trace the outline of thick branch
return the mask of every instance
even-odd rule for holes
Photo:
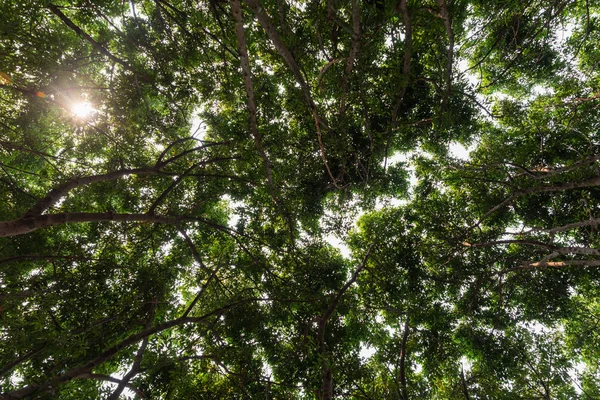
[[[298,65],[292,54],[282,40],[274,25],[272,20],[265,10],[262,4],[257,0],[243,0],[254,12],[260,24],[266,32],[269,38],[275,47],[276,51],[280,54],[290,69],[300,85],[306,100],[312,110],[316,108],[308,85],[304,78]]]
[[[130,384],[116,378],[110,376],[99,374],[85,373],[76,378],[79,379],[92,379],[105,381],[118,384],[123,386],[123,388],[126,388],[132,391],[141,399],[145,399],[147,398],[141,390],[134,386]]]
[[[344,116],[346,103],[349,87],[348,81],[360,49],[361,40],[360,17],[360,6],[357,0],[352,0],[352,28],[353,26],[352,43],[350,53],[346,61],[346,66],[342,80],[342,92],[339,107],[339,113],[341,119]]]
[[[392,123],[396,124],[398,117],[407,88],[409,80],[410,68],[410,64],[412,53],[412,27],[411,16],[407,4],[407,0],[400,0],[398,8],[403,18],[405,33],[404,45],[403,68],[402,72],[403,78],[402,87],[392,114]]]
[[[99,52],[107,57],[112,61],[121,65],[126,69],[138,75],[138,73],[130,64],[123,60],[115,56],[110,52],[103,47],[100,43],[95,40],[78,26],[70,19],[54,4],[48,3],[47,6],[49,10],[61,19],[65,24],[81,37],[87,41]]]
[[[408,400],[408,396],[406,376],[406,346],[410,329],[409,320],[408,315],[404,325],[403,334],[400,351],[400,366],[399,377],[401,385],[402,400]]]
[[[25,213],[23,218],[33,217],[41,215],[44,212],[55,205],[73,189],[82,186],[95,183],[115,180],[128,175],[144,175],[159,174],[159,169],[151,167],[145,167],[147,168],[129,169],[124,169],[112,172],[106,174],[75,178],[60,185],[49,192],[47,196],[38,201],[30,210]]]
[[[140,176],[149,175],[157,175],[162,174],[161,168],[190,153],[208,147],[226,143],[209,143],[185,151],[162,162],[163,153],[154,167],[145,167],[133,169],[123,169],[104,174],[74,178],[66,182],[51,190],[45,197],[40,200],[29,210],[24,215],[24,217],[32,217],[40,215],[56,204],[73,189],[81,186],[118,179],[128,175],[136,175]],[[213,162],[224,161],[232,159],[228,157],[203,161],[196,164],[194,167]],[[183,175],[190,174],[187,170]]]
[[[329,400],[333,398],[333,382],[331,370],[329,362],[325,356],[325,329],[328,320],[334,312],[341,299],[350,286],[356,281],[361,271],[365,268],[367,260],[374,245],[371,245],[368,249],[363,259],[361,264],[354,272],[351,277],[340,290],[327,310],[320,316],[315,318],[318,324],[317,340],[318,338],[319,351],[323,359],[322,362],[322,383],[320,391],[320,400]]]
[[[198,221],[201,219],[190,217],[183,217],[179,216],[175,217],[160,216],[147,214],[118,214],[110,212],[106,213],[90,213],[75,212],[71,213],[63,213],[47,215],[41,215],[30,217],[24,217],[16,220],[0,222],[0,237],[15,236],[25,234],[43,228],[71,223],[94,222],[104,222],[108,221],[121,222],[140,222],[176,225],[184,221]]]
[[[306,101],[312,112],[316,125],[317,132],[321,155],[328,173],[336,187],[339,187],[335,178],[332,173],[327,161],[321,133],[321,128],[330,129],[326,122],[319,114],[315,103],[312,97],[310,89],[298,65],[293,56],[282,40],[275,28],[272,20],[258,0],[244,0],[247,5],[253,10],[260,24],[266,32],[273,45],[290,69],[300,86]]]
[[[596,226],[600,224],[600,218],[596,218],[577,222],[558,227],[553,228],[544,230],[540,228],[540,231],[550,234],[556,233],[581,227],[592,226]]]
[[[231,0],[232,11],[235,21],[235,29],[238,46],[238,51],[240,58],[240,62],[242,70],[244,85],[248,100],[248,108],[250,120],[250,129],[258,152],[263,161],[263,164],[266,171],[267,180],[271,191],[271,195],[276,203],[278,203],[275,193],[275,189],[271,164],[264,149],[262,137],[258,129],[257,116],[257,109],[253,87],[252,77],[243,24],[241,5],[239,0]]]
[[[499,272],[498,271],[498,275],[502,275],[511,272],[538,268],[551,267],[559,268],[566,267],[574,266],[589,267],[596,267],[600,266],[600,260],[566,260],[564,261],[543,261],[526,264],[516,267],[506,269]]]
[[[440,11],[440,16],[443,20],[444,25],[448,36],[447,59],[447,64],[445,76],[445,89],[442,101],[442,111],[448,110],[447,109],[451,91],[452,72],[454,53],[454,36],[452,26],[452,22],[448,8],[447,0],[438,0],[438,4]]]
[[[498,210],[512,203],[517,199],[523,196],[532,194],[560,192],[563,191],[591,187],[600,185],[600,177],[595,177],[583,181],[575,182],[569,182],[552,186],[532,187],[518,191],[510,196],[500,203],[495,206],[483,215],[483,216],[471,229],[478,226],[489,216]]]

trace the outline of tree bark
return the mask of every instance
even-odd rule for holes
[[[75,178],[66,182],[51,190],[48,195],[40,200],[28,211],[24,214],[24,218],[38,216],[56,204],[73,189],[82,186],[94,183],[109,181],[118,179],[128,175],[146,175],[159,174],[159,169],[152,167],[144,167],[146,168],[130,169],[124,169],[104,174]]]
[[[448,38],[447,59],[447,63],[445,75],[445,87],[442,102],[442,112],[447,110],[451,93],[452,74],[454,54],[454,35],[452,27],[452,20],[448,8],[447,0],[438,0],[438,4],[440,15],[443,21],[447,34]]]
[[[340,119],[344,117],[346,105],[346,100],[349,89],[349,85],[348,81],[353,69],[354,63],[357,58],[360,48],[361,40],[360,17],[361,12],[358,0],[352,0],[352,23],[353,31],[351,49],[348,57],[346,61],[346,66],[342,80],[342,92],[339,105],[339,113]]]
[[[525,195],[543,193],[550,193],[583,188],[592,187],[600,185],[600,176],[576,182],[569,182],[550,186],[534,187],[520,190],[510,196],[484,214],[478,222],[469,229],[470,230],[480,225],[483,221],[485,219],[496,211],[510,204],[519,198]]]
[[[127,62],[115,56],[103,47],[100,43],[95,40],[78,26],[70,19],[54,4],[48,3],[47,6],[50,11],[60,18],[59,19],[81,37],[87,41],[99,52],[107,57],[112,61],[121,65],[127,70],[136,74],[137,75],[142,75],[137,71]],[[144,81],[149,81],[150,77],[143,75]]]
[[[326,348],[325,343],[325,331],[328,320],[333,314],[344,294],[357,279],[361,271],[365,268],[367,260],[374,245],[370,245],[359,267],[356,269],[351,277],[339,291],[329,307],[321,316],[315,317],[318,324],[317,338],[319,347],[319,352],[322,358],[322,381],[321,388],[319,391],[319,400],[331,400],[333,397],[333,381],[330,361],[325,356],[325,352]]]
[[[407,5],[407,0],[400,0],[398,7],[398,9],[402,15],[405,32],[404,44],[403,67],[402,71],[403,77],[403,81],[400,93],[392,114],[392,124],[396,125],[398,117],[407,88],[409,80],[410,68],[410,63],[412,55],[412,26],[411,15]]]
[[[188,217],[170,217],[145,214],[118,214],[109,212],[107,213],[92,213],[74,212],[72,213],[63,213],[47,215],[48,214],[29,217],[24,217],[16,220],[0,222],[0,237],[15,236],[25,234],[43,228],[70,223],[95,222],[104,222],[108,221],[121,222],[143,222],[176,225],[184,221],[191,221],[199,219]]]
[[[402,400],[408,400],[408,396],[406,374],[406,346],[409,334],[410,328],[408,315],[404,325],[404,326],[400,352],[400,366],[399,377],[401,385]]]
[[[263,161],[271,196],[276,204],[279,204],[275,191],[272,167],[263,145],[262,137],[258,129],[257,114],[257,109],[253,87],[252,76],[244,31],[241,5],[239,0],[231,0],[231,5],[235,23],[235,29],[238,46],[238,50],[242,72],[245,90],[247,95],[247,99],[250,123],[250,130],[254,140],[256,148]]]

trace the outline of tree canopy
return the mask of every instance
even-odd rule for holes
[[[145,0],[7,0],[0,3],[0,349],[0,399],[485,399],[592,399],[600,397],[600,46],[600,2],[596,0],[231,0],[227,1]]]

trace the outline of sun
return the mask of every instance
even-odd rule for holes
[[[74,103],[71,108],[72,111],[74,115],[80,118],[85,118],[90,116],[96,111],[93,107],[91,103],[84,101],[82,102]]]

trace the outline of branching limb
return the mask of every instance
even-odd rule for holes
[[[146,168],[128,169],[123,169],[105,174],[76,178],[68,181],[51,190],[46,197],[43,198],[28,211],[24,214],[24,218],[39,216],[47,210],[55,205],[73,189],[82,186],[102,182],[114,180],[130,175],[145,175],[158,174],[158,169],[151,167],[144,167]]]
[[[153,203],[148,210],[147,214],[153,215],[157,207],[164,202],[167,197],[185,178],[189,176],[194,169],[198,167],[198,163],[190,167],[182,174],[177,177],[161,194]]]
[[[247,301],[248,300],[241,300],[215,310],[200,317],[181,317],[143,330],[130,336],[113,346],[107,349],[94,358],[83,364],[73,368],[60,375],[56,376],[43,384],[39,385],[30,385],[13,391],[0,394],[0,399],[20,399],[29,397],[33,394],[45,391],[51,388],[65,383],[73,379],[89,377],[93,369],[109,360],[121,351],[147,337],[174,327],[190,323],[195,323],[206,324],[208,318],[218,315]]]
[[[191,239],[187,233],[183,228],[180,228],[179,231],[183,236],[191,251],[195,261],[200,265],[201,269],[209,275],[207,280],[202,286],[193,300],[182,315],[182,317],[188,317],[191,312],[195,306],[207,289],[211,283],[213,279],[218,279],[217,273],[219,268],[221,265],[217,266],[214,270],[211,270],[204,264],[196,246]]]
[[[345,58],[339,58],[329,61],[320,71],[317,80],[317,88],[318,88],[320,92],[322,92],[321,83],[322,83],[322,79],[325,73],[335,64],[345,60]]]
[[[316,108],[308,85],[295,59],[279,35],[270,16],[266,12],[259,0],[244,0],[245,3],[252,9],[260,24],[275,47],[276,50],[284,60],[290,69],[297,81],[300,85],[306,100],[311,109],[315,109]]]
[[[539,231],[550,234],[556,233],[573,229],[580,228],[578,227],[596,226],[600,225],[600,218],[595,218],[593,219],[585,220],[569,224],[562,226],[549,229],[539,229]]]
[[[224,143],[210,143],[184,151],[179,154],[162,162],[163,153],[159,158],[159,160],[155,166],[130,169],[122,169],[104,174],[74,178],[66,182],[51,190],[48,195],[40,200],[29,210],[24,214],[23,218],[39,216],[47,210],[55,205],[73,189],[90,184],[114,180],[130,175],[136,175],[140,176],[149,175],[157,175],[161,174],[161,168],[188,154],[205,148]],[[223,159],[217,159],[202,161],[196,165],[199,165],[226,160],[231,158],[225,158]]]

